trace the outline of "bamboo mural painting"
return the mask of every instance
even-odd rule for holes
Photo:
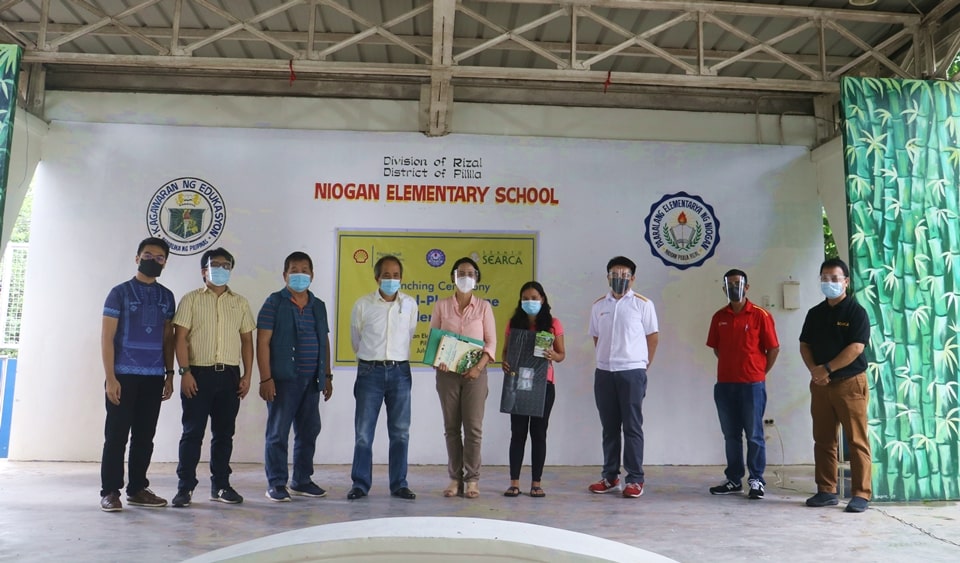
[[[3,215],[5,209],[7,178],[13,133],[13,123],[16,108],[17,88],[22,50],[18,45],[0,45],[0,231],[2,231]]]
[[[871,324],[871,341],[867,351],[870,392],[868,426],[873,455],[873,495],[876,500],[960,499],[959,443],[960,439],[960,405],[958,401],[960,343],[960,221],[960,83],[867,78],[844,78],[841,85],[844,119],[844,155],[850,240],[851,283],[858,301],[867,309]]]

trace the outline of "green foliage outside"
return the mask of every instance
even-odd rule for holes
[[[878,500],[960,499],[960,472],[958,454],[960,423],[958,352],[960,333],[960,192],[960,83],[867,78],[843,78],[841,86],[844,117],[844,153],[850,236],[851,276],[856,298],[867,310],[871,324],[871,339],[867,349],[870,396],[868,407],[868,430],[873,456],[873,496]]]
[[[825,209],[822,212],[822,217],[824,241],[824,256],[826,260],[839,257],[839,256],[835,240]]]

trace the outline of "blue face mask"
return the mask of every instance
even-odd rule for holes
[[[208,270],[208,280],[214,285],[220,287],[224,286],[229,282],[231,271],[220,267],[210,267]]]
[[[400,288],[401,280],[397,279],[383,279],[380,283],[380,289],[384,294],[388,296],[392,296],[397,293]]]
[[[536,300],[522,300],[521,303],[521,307],[523,311],[529,315],[537,315],[541,309],[542,305],[540,301]]]
[[[821,282],[821,292],[829,299],[834,299],[840,297],[844,293],[845,289],[842,282]]]
[[[310,275],[301,273],[293,273],[288,275],[288,284],[291,290],[298,293],[306,290],[310,286],[311,280]]]

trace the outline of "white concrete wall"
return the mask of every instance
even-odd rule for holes
[[[661,343],[645,406],[648,464],[723,464],[723,447],[711,394],[716,362],[704,343],[710,315],[724,303],[717,285],[725,269],[741,266],[750,274],[751,298],[771,297],[782,344],[781,356],[768,381],[768,417],[776,419],[782,442],[775,435],[768,444],[768,465],[812,462],[806,371],[797,353],[797,340],[805,309],[820,300],[815,281],[822,250],[816,168],[804,150],[738,147],[744,154],[767,155],[787,163],[764,178],[769,190],[762,212],[753,210],[754,203],[733,196],[711,201],[729,230],[715,256],[702,267],[681,271],[665,268],[652,258],[635,225],[612,226],[603,216],[576,216],[576,232],[597,237],[571,236],[569,225],[544,224],[536,214],[521,218],[522,228],[541,230],[540,274],[560,315],[567,325],[568,359],[558,369],[558,398],[550,428],[548,464],[598,465],[601,461],[599,424],[592,398],[592,347],[585,332],[590,300],[563,300],[561,288],[576,282],[578,293],[596,297],[604,292],[602,266],[615,253],[629,254],[644,268],[659,269],[654,285],[642,280],[640,290],[655,301],[661,317]],[[61,166],[50,183],[41,161],[36,182],[51,189],[37,190],[18,382],[10,452],[12,459],[98,460],[102,443],[103,403],[99,346],[100,312],[106,289],[133,272],[133,246],[144,235],[141,206],[129,210],[135,219],[97,215],[104,186],[90,186],[90,198],[83,198],[85,178],[70,178]],[[47,100],[48,120],[81,122],[376,131],[416,131],[416,104],[392,102],[63,93],[51,92]],[[754,117],[669,112],[457,105],[454,132],[492,135],[693,141],[717,143],[756,143],[758,127]],[[349,463],[352,451],[352,372],[339,368],[335,399],[323,407],[324,429],[319,440],[317,463]],[[416,374],[410,460],[413,464],[446,462],[437,401],[430,373]],[[242,405],[234,457],[235,461],[262,461],[264,406],[253,393]],[[500,378],[493,376],[485,426],[484,463],[507,463],[508,418],[496,412]],[[812,120],[790,117],[781,119],[762,118],[763,140],[808,146],[813,132]],[[164,405],[156,441],[155,461],[175,461],[181,408],[175,399]],[[175,258],[163,279],[179,295],[197,283],[193,257]],[[255,309],[277,282],[271,276],[237,283]],[[781,282],[800,279],[802,310],[784,312],[780,307]],[[692,193],[717,198],[710,185],[714,170],[697,170],[701,184],[685,187]],[[333,267],[333,245],[314,254],[318,272]],[[375,463],[386,461],[386,435],[382,421],[375,447]],[[84,147],[65,145],[62,137],[55,147],[82,159]],[[511,223],[469,225],[471,229],[510,228]],[[119,227],[106,238],[98,221]],[[238,235],[228,232],[221,242],[230,248]],[[160,154],[143,157],[175,160],[185,155]],[[429,228],[457,228],[458,223],[442,222]],[[100,232],[92,244],[84,230]],[[378,211],[369,208],[371,224],[376,224]],[[104,167],[136,164],[103,162]],[[660,194],[679,188],[665,185]],[[62,161],[63,154],[44,156]],[[356,227],[356,222],[330,226]]]
[[[1,254],[9,240],[38,162],[41,157],[42,141],[47,131],[47,124],[37,117],[22,110],[15,113],[13,142],[11,147],[3,214],[2,241]]]

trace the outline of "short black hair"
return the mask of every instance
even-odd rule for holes
[[[146,246],[157,246],[163,249],[165,257],[169,257],[170,248],[168,243],[164,240],[160,238],[154,237],[148,237],[140,242],[138,247],[137,254],[140,255],[143,251]]]
[[[831,258],[824,261],[821,265],[820,269],[820,273],[822,273],[824,269],[830,269],[838,267],[843,271],[844,277],[849,277],[849,269],[846,263],[842,259],[838,258]]]
[[[631,260],[623,256],[618,256],[613,258],[607,263],[606,272],[609,273],[614,266],[623,266],[629,268],[632,276],[636,275],[636,264]]]
[[[743,271],[739,269],[729,269],[724,275],[725,279],[729,277],[736,276],[741,276],[745,284],[748,283],[748,279],[747,274]]]
[[[472,265],[475,270],[477,274],[476,281],[479,283],[481,279],[481,273],[479,268],[475,261],[468,257],[462,257],[455,262],[451,270],[451,277],[454,277],[456,271],[460,265],[464,264],[468,264]]]
[[[382,271],[383,264],[388,261],[393,261],[399,266],[400,270],[401,278],[403,274],[403,264],[397,256],[393,255],[386,255],[382,257],[375,263],[374,268],[375,279],[379,279],[381,275]]]
[[[307,253],[300,251],[295,251],[286,257],[284,264],[284,268],[283,273],[287,273],[289,269],[292,262],[303,261],[309,262],[308,263],[311,273],[314,269],[313,264],[311,257]]]
[[[201,258],[201,269],[205,269],[209,261],[214,257],[226,258],[231,263],[231,268],[235,267],[235,260],[232,254],[222,247],[220,247],[215,249],[209,250],[204,253]]]

